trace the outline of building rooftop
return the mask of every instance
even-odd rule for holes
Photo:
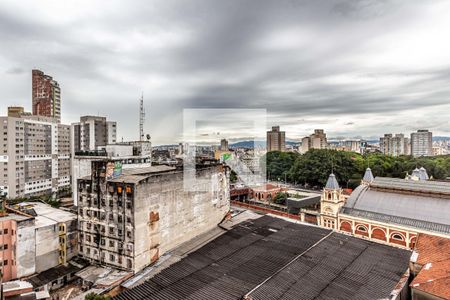
[[[447,217],[450,210],[450,200],[442,197],[434,192],[429,194],[428,190],[438,191],[440,186],[444,192],[450,188],[450,184],[439,182],[440,183],[424,184],[431,182],[415,181],[409,181],[401,179],[393,179],[392,183],[385,178],[376,178],[370,186],[361,185],[355,189],[343,207],[341,213],[357,217],[367,218],[373,220],[397,224],[437,232],[450,234],[450,218]],[[392,187],[392,189],[385,189],[381,187]],[[419,194],[419,188],[424,188]],[[407,193],[411,189],[413,193]]]
[[[400,192],[402,191],[415,192],[422,194],[426,194],[427,193],[431,194],[444,195],[450,196],[450,185],[448,182],[432,181],[419,180],[419,181],[406,180],[397,178],[376,177],[374,181],[370,184],[372,188],[385,189],[389,189],[394,190]]]
[[[122,300],[166,299],[241,299],[246,296],[250,299],[314,299],[319,298],[348,299],[369,299],[388,298],[407,269],[411,252],[336,233],[319,227],[296,224],[285,220],[268,216],[242,222],[234,226],[228,231],[136,287],[119,294],[115,299]]]
[[[0,221],[10,220],[21,221],[26,220],[32,218],[26,216],[8,212],[7,214],[0,217]]]
[[[416,263],[421,265],[425,265],[427,263],[440,261],[445,260],[450,260],[450,238],[447,238],[430,235],[424,234],[419,234],[414,251],[417,253]]]
[[[59,265],[53,268],[47,270],[26,279],[32,284],[33,288],[39,288],[47,284],[64,276],[77,272],[81,270],[89,264],[80,259],[76,259],[76,263],[74,264],[70,263],[70,262],[66,265]]]
[[[415,263],[422,267],[418,274],[410,285],[411,288],[445,299],[450,299],[450,238],[439,237],[425,234],[419,234],[415,248],[413,257],[415,257]]]
[[[414,279],[410,285],[411,288],[422,291],[426,293],[435,296],[440,298],[438,299],[450,299],[450,260],[444,260],[446,261],[435,262],[426,264],[419,273]]]
[[[77,219],[77,215],[67,211],[60,209],[52,207],[47,204],[39,202],[23,202],[18,204],[21,208],[25,208],[34,210],[38,218],[40,217],[44,217],[51,221],[58,223],[59,222],[66,222]]]

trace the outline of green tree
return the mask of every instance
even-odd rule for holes
[[[110,296],[106,295],[100,295],[93,292],[90,293],[89,293],[85,296],[85,300],[110,300],[111,298]]]
[[[287,195],[286,193],[280,192],[278,193],[277,193],[273,201],[275,203],[281,205],[286,205]]]

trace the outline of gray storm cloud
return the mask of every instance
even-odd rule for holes
[[[316,127],[324,128],[331,136],[377,136],[387,132],[409,132],[424,126],[440,135],[449,135],[450,97],[450,26],[450,3],[446,1],[259,1],[255,0],[229,1],[137,1],[131,3],[118,1],[71,1],[6,1],[0,3],[0,88],[1,94],[0,109],[4,114],[8,105],[22,105],[31,109],[31,68],[38,68],[55,77],[62,87],[63,123],[75,122],[82,114],[101,114],[119,122],[119,136],[127,140],[138,138],[138,97],[144,91],[147,113],[146,131],[150,132],[155,144],[175,142],[181,138],[183,109],[198,108],[239,108],[268,109],[268,125],[281,124],[290,138],[300,138]],[[247,137],[237,125],[233,138]]]

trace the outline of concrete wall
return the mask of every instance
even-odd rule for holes
[[[35,246],[36,242],[35,235],[34,219],[27,220],[18,222],[17,227],[17,246],[16,251],[17,261],[16,260],[17,267],[17,277],[19,278],[31,275],[35,273],[36,254],[36,250]]]
[[[205,186],[210,189],[206,193],[196,186],[197,192],[183,191],[183,172],[155,175],[148,179],[149,183],[141,182],[137,187],[135,193],[135,207],[134,211],[135,227],[135,252],[134,271],[137,272],[154,261],[161,255],[187,241],[216,227],[222,220],[229,210],[229,174],[224,173],[220,165],[197,171],[198,178],[211,179],[212,183]],[[212,186],[219,186],[219,191],[213,192]],[[206,188],[203,184],[200,188]]]
[[[38,273],[46,270],[56,266],[59,264],[59,233],[57,224],[55,223],[54,225],[50,225],[36,228],[36,272]]]

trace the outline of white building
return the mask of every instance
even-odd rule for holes
[[[411,154],[416,157],[425,156],[432,156],[433,154],[432,141],[432,132],[431,132],[427,130],[418,130],[417,132],[411,133]]]
[[[70,126],[61,124],[54,118],[35,116],[26,113],[12,114],[0,118],[0,137],[2,141],[0,145],[0,189],[7,193],[9,198],[24,197],[53,193],[70,186]]]

